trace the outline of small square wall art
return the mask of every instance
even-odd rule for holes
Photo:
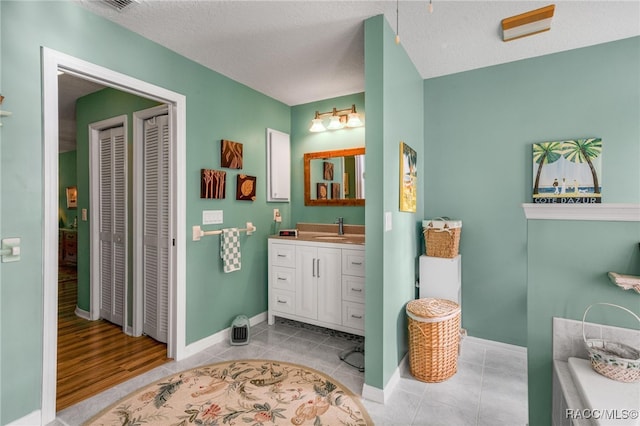
[[[243,145],[240,143],[227,140],[221,140],[221,167],[225,168],[238,169],[242,169],[243,165]]]
[[[317,197],[315,197],[319,200],[327,200],[328,198],[328,187],[327,183],[317,183],[316,187]]]
[[[256,201],[256,177],[239,174],[237,177],[237,181],[236,200],[241,200]]]
[[[601,203],[602,195],[602,138],[592,138],[533,143],[533,192],[532,197],[534,203],[543,204],[549,203],[554,204]]]
[[[334,199],[341,199],[342,197],[341,198],[340,184],[338,183],[332,183],[330,184],[331,192],[331,198]]]
[[[201,192],[200,197],[207,199],[224,199],[226,191],[226,171],[207,169],[201,169]]]
[[[330,162],[326,161],[324,162],[323,163],[323,176],[324,180],[329,180],[329,181],[333,180],[334,172],[334,164]]]

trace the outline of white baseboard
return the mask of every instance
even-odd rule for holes
[[[230,327],[229,327],[214,334],[197,341],[186,346],[184,352],[184,358],[194,355],[208,348],[229,338]],[[267,312],[265,311],[250,318],[250,325],[253,326],[267,320]]]
[[[464,342],[472,342],[476,344],[480,344],[493,347],[500,349],[515,351],[516,352],[527,353],[527,349],[526,347],[495,341],[480,338],[471,336],[465,336],[462,341],[462,345],[464,345]]]
[[[42,425],[42,415],[41,410],[36,410],[24,417],[17,419],[12,422],[7,424],[7,426],[25,426]]]
[[[362,390],[362,398],[378,403],[385,404],[393,392],[400,381],[400,371],[405,368],[405,366],[408,362],[408,354],[405,355],[398,365],[387,383],[383,389],[376,388],[365,383]]]
[[[90,312],[83,310],[76,306],[75,311],[76,316],[87,320],[91,320],[90,313]]]

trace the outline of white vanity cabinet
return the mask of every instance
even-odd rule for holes
[[[268,322],[271,326],[277,316],[361,335],[364,335],[364,247],[351,245],[332,243],[316,243],[312,241],[270,238],[268,243],[269,255],[269,301]]]
[[[364,331],[365,275],[365,265],[364,250],[358,250],[344,249],[342,252],[342,309],[342,320],[344,326]]]

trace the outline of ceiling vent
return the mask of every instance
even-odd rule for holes
[[[103,3],[115,9],[120,12],[133,6],[137,4],[139,2],[136,0],[102,0]]]

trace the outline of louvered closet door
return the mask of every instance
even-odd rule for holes
[[[99,137],[99,169],[100,191],[99,238],[100,260],[100,316],[109,321],[122,326],[124,321],[124,307],[127,271],[127,240],[127,152],[123,126],[101,131]]]
[[[161,342],[167,342],[168,322],[168,295],[171,270],[170,265],[171,235],[169,210],[171,205],[170,178],[170,132],[168,115],[161,115],[145,121],[144,126],[143,156],[144,160],[143,183],[143,221],[144,225],[142,270],[143,268],[143,332]]]

